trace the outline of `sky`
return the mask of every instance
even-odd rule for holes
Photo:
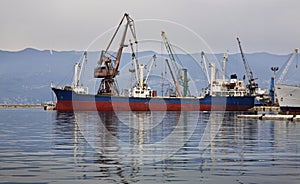
[[[239,52],[236,37],[240,38],[245,53],[259,52],[267,52],[275,54],[287,54],[300,47],[300,0],[294,0],[146,0],[26,0],[0,0],[0,50],[16,51],[26,48],[34,48],[42,50],[48,49],[60,51],[95,49],[104,49],[108,43],[114,27],[118,25],[124,13],[128,12],[135,21],[138,40],[161,40],[160,31],[165,30],[170,41],[187,52],[198,52],[202,50],[210,50],[206,52],[222,53],[224,52],[235,53]]]

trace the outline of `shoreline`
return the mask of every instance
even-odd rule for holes
[[[43,108],[43,105],[41,104],[0,104],[0,109],[16,108]]]

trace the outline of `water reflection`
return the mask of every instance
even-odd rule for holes
[[[299,177],[299,163],[300,159],[299,154],[300,149],[299,134],[300,125],[291,122],[271,121],[263,121],[243,120],[231,119],[231,121],[224,121],[219,133],[212,143],[206,153],[201,156],[206,160],[201,166],[203,168],[208,168],[209,171],[219,178],[224,178],[229,179],[225,176],[235,176],[237,182],[248,183],[254,181],[258,183],[268,181],[271,183],[279,183],[288,181],[295,184]]]
[[[122,163],[130,164],[132,160],[141,164],[157,162],[167,158],[179,150],[188,140],[196,128],[198,122],[197,113],[193,113],[167,112],[118,112],[118,114],[112,112],[106,113],[108,112],[81,112],[75,114],[76,123],[84,137],[91,146],[96,151],[105,157],[110,158],[110,160],[117,159],[121,159]]]
[[[120,112],[116,113],[112,112],[99,113],[93,112],[77,112],[73,114],[56,114],[53,140],[56,145],[54,149],[67,149],[68,145],[72,145],[73,157],[76,169],[76,179],[91,180],[102,180],[108,183],[132,183],[137,182],[160,183],[164,182],[191,183],[280,183],[284,182],[295,183],[299,181],[300,124],[292,122],[270,121],[261,121],[238,119],[233,113],[217,114],[193,112],[171,112],[163,113],[157,112],[153,113],[149,112]]]

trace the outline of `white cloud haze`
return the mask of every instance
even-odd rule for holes
[[[230,52],[238,52],[238,48],[236,40],[236,36],[240,37],[245,52],[254,52],[289,53],[296,47],[300,47],[300,25],[298,22],[300,15],[300,1],[296,0],[203,0],[154,0],[148,1],[134,0],[44,0],[0,0],[0,49],[5,50],[20,50],[29,47],[40,49],[69,50],[82,50],[86,48],[93,39],[110,28],[117,25],[125,12],[128,12],[134,20],[138,21],[144,19],[159,19],[172,21],[185,26],[192,30],[202,37],[214,52],[225,52],[227,49]],[[190,51],[194,52],[198,51],[197,40],[191,38],[185,39],[184,35],[176,33],[176,30],[167,30],[167,34],[172,38],[172,42],[189,47]],[[145,32],[140,31],[137,23],[138,38],[143,39],[148,38],[145,29],[148,28],[144,23],[140,29]],[[160,36],[160,27],[152,27],[148,25],[151,34]],[[107,41],[102,44],[107,45]]]

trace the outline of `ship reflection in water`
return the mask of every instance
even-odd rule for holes
[[[77,112],[72,115],[74,126],[74,161],[79,169],[77,173],[83,175],[76,177],[85,180],[97,180],[109,183],[131,183],[135,182],[158,183],[168,182],[187,183],[258,183],[262,182],[279,183],[285,182],[296,183],[300,180],[300,159],[299,155],[300,147],[300,124],[290,122],[270,121],[257,121],[236,119],[233,113],[220,114],[216,113],[181,112]]]
[[[45,111],[37,109],[8,109],[0,111],[0,181],[6,183],[146,183],[263,183],[300,183],[300,123],[280,121],[237,119],[234,113],[174,112],[85,112],[65,113],[53,111]]]
[[[203,126],[197,129],[198,119],[200,118],[198,112],[181,112],[126,112],[87,112],[85,113],[79,112],[75,114],[76,122],[80,132],[93,149],[108,160],[116,160],[116,162],[127,164],[143,164],[156,163],[164,160],[173,155],[185,145],[193,134],[196,129],[199,134],[204,128],[205,123],[201,124]]]

